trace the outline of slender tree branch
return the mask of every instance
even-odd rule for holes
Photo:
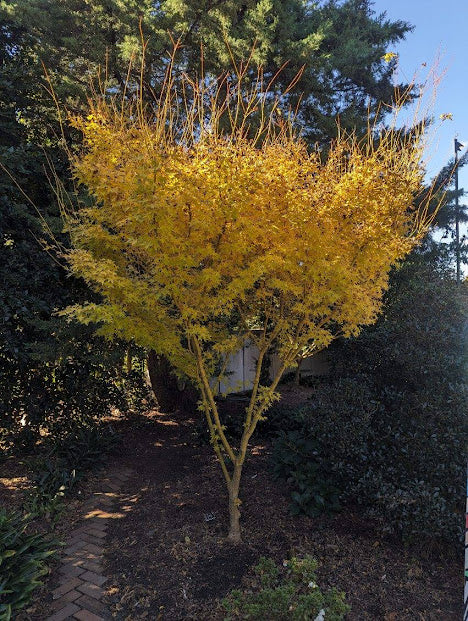
[[[214,418],[217,431],[218,431],[223,447],[233,463],[235,463],[236,457],[224,433],[218,411],[204,366],[201,349],[197,337],[192,337],[198,368],[200,375],[201,383],[204,387],[210,408]]]

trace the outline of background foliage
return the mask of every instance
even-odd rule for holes
[[[427,248],[425,252],[417,252],[394,274],[384,313],[376,325],[365,329],[360,336],[335,348],[331,357],[333,368],[329,378],[317,382],[315,395],[307,406],[293,413],[288,429],[281,431],[275,443],[274,466],[277,474],[290,479],[293,487],[293,506],[295,511],[313,512],[338,509],[337,501],[357,503],[364,506],[369,514],[384,519],[384,531],[402,533],[407,539],[436,538],[454,541],[462,533],[462,502],[465,484],[465,448],[467,440],[466,403],[466,289],[456,285],[444,262]]]

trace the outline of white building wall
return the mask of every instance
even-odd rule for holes
[[[218,387],[221,394],[226,394],[246,391],[252,389],[258,355],[258,349],[253,343],[247,343],[241,350],[229,358],[227,366],[227,378],[222,382],[220,382]],[[302,361],[300,372],[301,376],[314,375],[324,375],[328,373],[329,366],[326,352],[322,351]],[[270,376],[272,380],[280,367],[281,362],[278,356],[272,355],[270,365]]]

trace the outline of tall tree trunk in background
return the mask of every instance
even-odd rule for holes
[[[199,398],[198,392],[193,386],[189,385],[182,388],[172,370],[172,367],[166,357],[156,354],[153,350],[149,350],[147,358],[147,366],[149,379],[153,393],[159,405],[161,411],[166,412],[172,412],[177,409],[196,410],[196,405]]]
[[[294,382],[295,386],[299,386],[300,384],[300,380],[301,374],[300,376],[301,370],[301,365],[303,360],[302,359],[298,359],[297,362],[297,364],[295,372]]]
[[[147,360],[148,372],[153,392],[161,411],[166,412],[173,412],[178,407],[178,395],[179,391],[176,377],[172,372],[172,368],[168,360],[163,356],[156,354],[153,350],[149,350]]]

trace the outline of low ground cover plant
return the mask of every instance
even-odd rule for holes
[[[273,621],[314,621],[324,619],[335,621],[343,619],[349,608],[345,602],[345,595],[333,588],[325,592],[318,587],[316,572],[318,562],[308,555],[301,559],[295,558],[284,562],[281,568],[271,559],[262,557],[253,571],[253,579],[248,588],[241,590],[234,590],[223,600],[222,604],[227,613],[226,620],[247,619],[262,621],[266,619]]]

